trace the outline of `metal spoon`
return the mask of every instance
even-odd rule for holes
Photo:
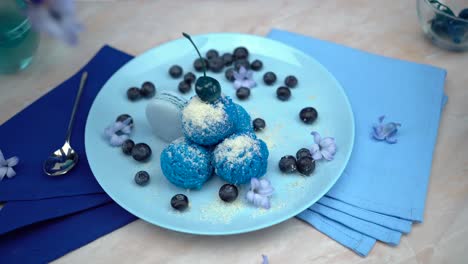
[[[70,145],[70,140],[76,112],[84,86],[86,82],[88,74],[87,72],[83,72],[80,83],[79,89],[77,94],[75,100],[72,112],[67,131],[65,143],[61,148],[57,150],[44,162],[43,169],[46,174],[50,176],[58,176],[63,175],[70,171],[77,164],[78,160],[78,154],[73,149]]]

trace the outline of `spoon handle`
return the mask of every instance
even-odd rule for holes
[[[70,141],[72,130],[72,129],[74,122],[76,111],[78,107],[79,103],[82,93],[84,87],[88,76],[88,74],[87,72],[83,72],[80,83],[79,89],[76,96],[72,112],[70,119],[66,136],[66,142],[69,143]]]

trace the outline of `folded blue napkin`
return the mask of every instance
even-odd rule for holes
[[[17,176],[12,179],[5,179],[0,182],[0,201],[33,200],[56,197],[70,196],[82,194],[104,193],[92,174],[84,151],[84,135],[86,118],[92,103],[98,92],[111,75],[132,57],[122,52],[118,52],[106,45],[95,56],[92,60],[73,76],[0,126],[0,149],[20,158],[20,163],[17,168]],[[77,113],[71,140],[71,144],[78,153],[80,160],[76,167],[65,176],[59,177],[50,177],[45,175],[42,170],[44,160],[54,151],[63,145],[68,124],[73,104],[83,70],[89,72],[88,80],[81,99]]]
[[[355,147],[345,171],[333,188],[326,195],[333,199],[334,209],[345,214],[351,212],[353,219],[329,210],[316,213],[313,207],[298,216],[301,220],[307,221],[324,233],[363,256],[367,255],[371,246],[363,248],[357,247],[351,241],[340,238],[340,234],[351,233],[356,240],[367,238],[369,234],[377,235],[374,230],[361,222],[370,220],[400,232],[410,231],[406,223],[399,221],[398,217],[410,221],[422,221],[429,177],[440,118],[441,109],[446,100],[443,93],[446,71],[435,67],[391,59],[304,36],[274,29],[268,37],[299,49],[315,58],[329,70],[342,85],[352,105],[356,126]],[[387,115],[387,120],[403,124],[398,134],[398,143],[392,145],[372,140],[370,136],[372,127],[380,115]],[[332,203],[325,198],[317,203],[324,205]],[[393,218],[383,218],[378,215],[393,216]],[[337,219],[325,218],[322,213]]]

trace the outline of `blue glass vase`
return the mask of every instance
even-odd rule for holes
[[[32,30],[30,23],[25,15],[25,9],[26,5],[23,0],[0,0],[0,74],[13,73],[23,70],[29,66],[37,50],[39,43],[39,37],[38,33]]]

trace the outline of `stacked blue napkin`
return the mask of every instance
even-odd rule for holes
[[[446,99],[443,95],[443,86],[445,71],[427,66],[384,58],[334,44],[274,29],[268,36],[300,49],[314,57],[333,73],[347,93],[354,110],[356,122],[356,146],[363,144],[366,150],[381,154],[368,161],[365,152],[355,148],[346,172],[332,190],[316,204],[298,216],[329,236],[363,256],[367,255],[377,240],[397,246],[402,233],[410,233],[412,221],[421,221],[432,156],[440,114],[440,109]],[[5,180],[0,183],[0,201],[9,201],[0,212],[0,257],[7,262],[44,262],[52,260],[136,219],[117,205],[103,192],[92,175],[84,155],[83,135],[85,118],[95,96],[106,80],[132,56],[106,46],[78,73],[0,127],[0,136],[12,140],[0,143],[0,149],[13,151],[23,159],[18,176],[12,180]],[[53,127],[62,126],[65,130],[69,115],[69,107],[78,86],[79,77],[84,69],[91,74],[78,114],[82,119],[76,123],[72,140],[83,160],[71,175],[57,178],[50,178],[43,175],[41,169],[43,158],[62,143],[64,131],[56,130],[52,133],[47,133],[52,121],[48,120],[41,122],[29,120],[41,120],[39,116],[53,116]],[[392,146],[370,140],[369,134],[372,125],[380,114],[387,114],[391,120],[404,123],[399,135],[400,143]],[[401,171],[404,165],[391,163],[405,158],[411,160],[420,152],[425,152],[410,171]],[[47,147],[29,150],[28,145],[47,141]],[[25,122],[33,130],[38,132],[34,135],[20,129]],[[392,186],[392,193],[387,192],[385,184]],[[364,97],[373,100],[361,103]],[[414,187],[414,193],[405,191]],[[420,146],[423,141],[428,146]]]
[[[344,88],[352,106],[356,125],[355,147],[344,173],[327,195],[306,211],[300,214],[298,218],[308,222],[324,233],[363,256],[367,255],[377,240],[393,245],[398,245],[401,235],[410,231],[410,222],[422,222],[433,155],[442,108],[446,101],[444,94],[445,70],[430,66],[383,57],[343,46],[280,30],[273,30],[268,37],[299,49],[316,59],[335,76]],[[398,133],[398,143],[393,145],[371,139],[372,126],[380,115],[387,115],[387,121],[400,122],[402,126]]]

